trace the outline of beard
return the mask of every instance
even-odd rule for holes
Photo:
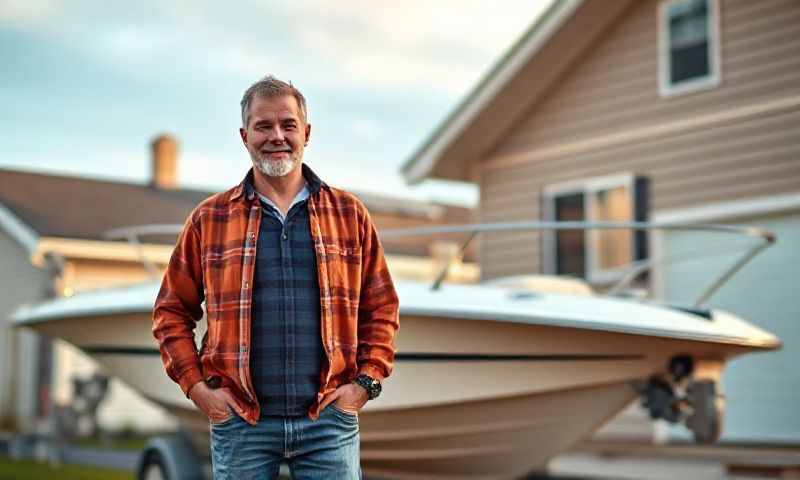
[[[264,158],[259,158],[254,156],[253,161],[254,166],[263,174],[270,177],[280,177],[288,175],[295,167],[300,162],[291,155],[287,158],[275,161]]]

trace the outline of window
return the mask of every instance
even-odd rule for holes
[[[605,283],[620,279],[626,269],[621,268],[636,260],[647,258],[647,232],[628,229],[588,229],[584,230],[565,230],[545,231],[543,238],[543,264],[545,273],[581,277],[593,283]],[[566,182],[547,186],[543,193],[543,208],[545,221],[626,222],[647,220],[647,179],[629,174]]]
[[[585,277],[585,240],[583,232],[578,230],[557,230],[555,236],[556,256],[555,254],[556,268],[555,273],[581,277]],[[583,221],[585,217],[584,212],[585,196],[582,192],[560,194],[553,198],[555,213],[554,221]]]
[[[661,3],[659,9],[659,47],[660,93],[665,96],[688,92],[715,86],[720,82],[719,63],[719,19],[718,0],[669,0]]]

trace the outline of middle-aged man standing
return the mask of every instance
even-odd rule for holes
[[[211,422],[211,453],[215,479],[276,478],[281,461],[286,461],[295,479],[360,479],[358,411],[381,391],[381,381],[391,373],[394,357],[394,337],[398,327],[398,300],[375,229],[364,205],[353,195],[326,185],[301,161],[311,133],[305,99],[295,87],[270,76],[253,84],[243,95],[241,137],[254,165],[240,185],[203,201],[188,217],[170,260],[155,304],[153,329],[167,373]],[[193,330],[203,314],[204,299],[208,329],[197,352]]]

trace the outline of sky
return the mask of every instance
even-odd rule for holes
[[[239,182],[251,164],[239,137],[241,95],[248,86],[268,73],[295,84],[307,98],[313,137],[303,158],[328,184],[352,190],[466,205],[477,203],[477,189],[470,185],[428,181],[407,187],[399,168],[536,19],[551,0],[373,2],[369,1],[206,1],[0,0],[0,167],[144,183],[150,179],[150,140],[160,133],[173,134],[180,142],[179,185],[189,188],[223,190]]]

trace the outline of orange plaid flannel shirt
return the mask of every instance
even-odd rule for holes
[[[252,286],[257,242],[262,210],[246,179],[236,187],[203,201],[188,217],[168,265],[154,308],[153,329],[167,373],[186,392],[199,381],[214,382],[231,390],[249,423],[255,424],[261,414],[254,392],[249,369]],[[320,375],[320,390],[309,412],[311,418],[318,418],[321,399],[362,372],[381,381],[392,372],[395,351],[394,336],[399,326],[398,299],[375,228],[365,207],[354,195],[325,185],[306,165],[301,166],[312,193],[308,201],[311,233],[317,259],[320,294],[322,342],[327,359]],[[208,327],[199,352],[195,345],[194,328],[203,315],[203,300]]]

